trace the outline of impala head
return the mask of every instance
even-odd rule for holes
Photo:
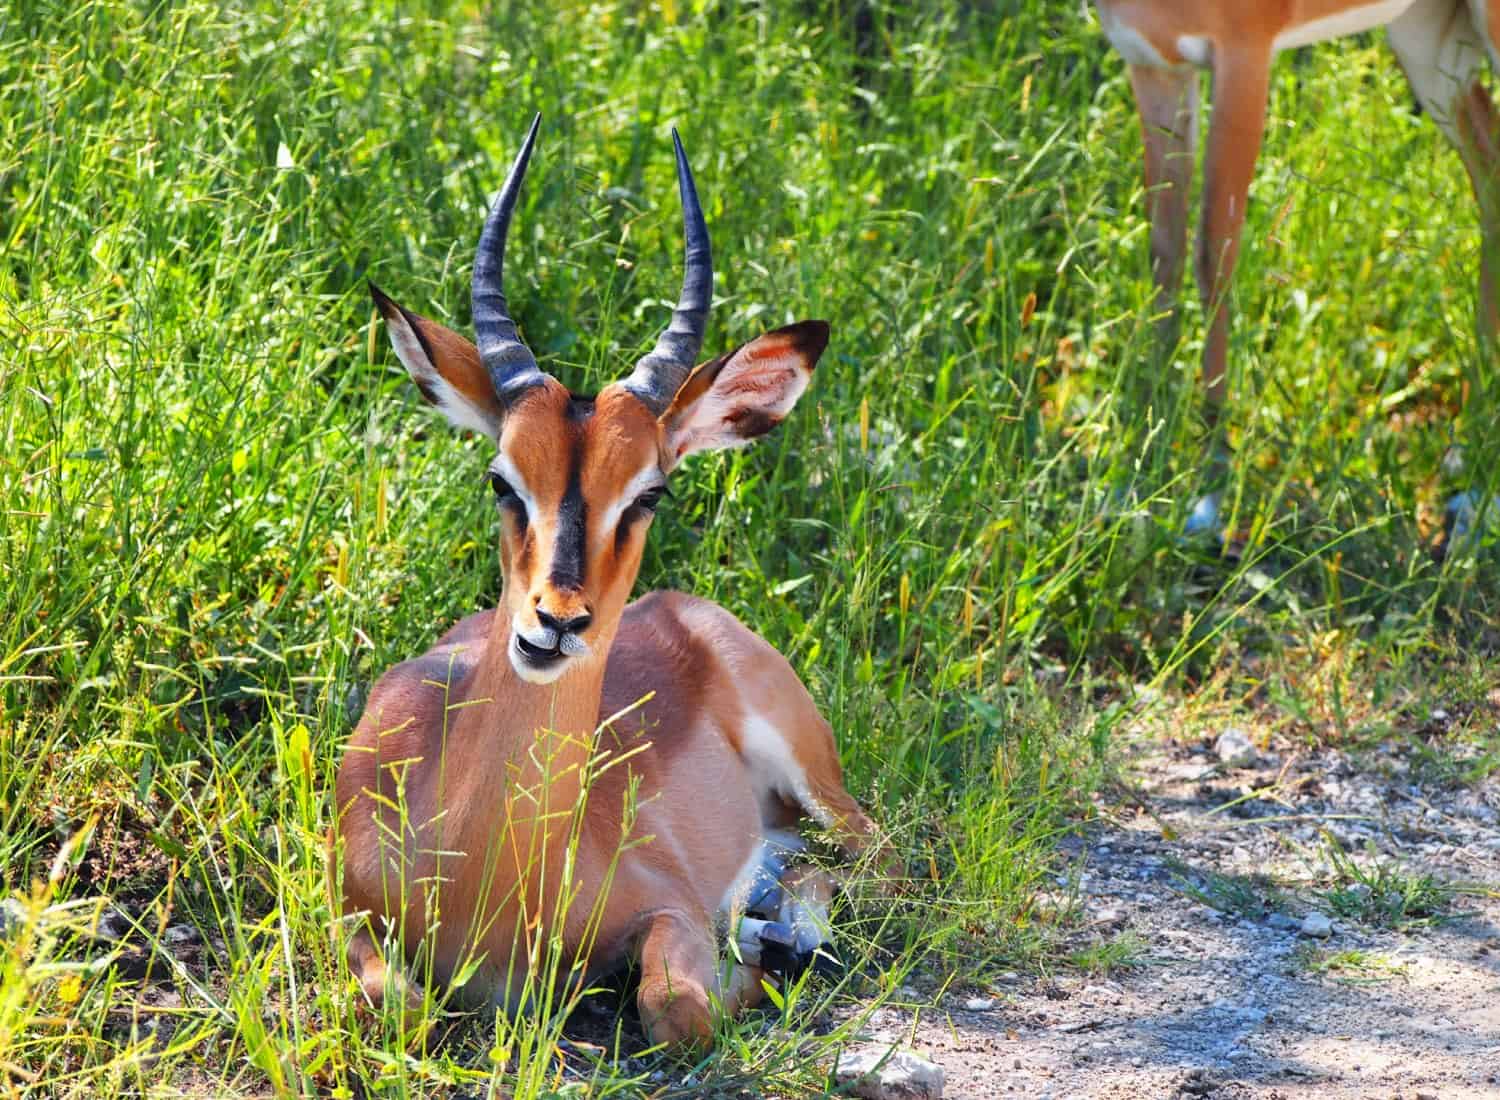
[[[512,626],[508,654],[517,675],[534,682],[553,682],[578,660],[604,658],[639,569],[646,532],[673,467],[694,451],[744,445],[779,424],[803,392],[829,335],[826,322],[809,321],[778,329],[696,367],[713,288],[709,239],[690,170],[675,131],[673,135],[687,240],[685,281],[669,327],[629,374],[592,397],[575,394],[539,367],[510,317],[501,284],[507,231],[537,133],[537,118],[484,225],[474,266],[472,298],[477,347],[451,330],[407,310],[370,286],[396,351],[424,397],[458,427],[480,431],[498,444],[487,477],[502,516],[501,556],[505,582],[501,610]]]

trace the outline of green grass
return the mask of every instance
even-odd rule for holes
[[[1272,912],[1284,912],[1292,905],[1292,898],[1271,876],[1259,873],[1229,874],[1209,868],[1190,867],[1179,860],[1170,859],[1168,864],[1176,880],[1177,888],[1183,893],[1204,905],[1224,913],[1251,920],[1259,920]]]
[[[1295,954],[1295,960],[1299,969],[1320,976],[1329,976],[1349,984],[1371,984],[1405,976],[1409,968],[1380,954],[1358,949],[1327,950],[1304,944],[1299,946]]]
[[[1380,859],[1372,846],[1363,862],[1348,853],[1329,836],[1325,846],[1332,869],[1332,881],[1322,893],[1325,905],[1337,916],[1371,925],[1406,931],[1439,923],[1448,918],[1451,904],[1459,889],[1427,873],[1410,870],[1393,861]]]
[[[1145,965],[1149,957],[1149,946],[1140,934],[1132,930],[1127,930],[1109,938],[1100,938],[1067,954],[1066,960],[1069,965],[1092,976],[1106,978],[1119,972],[1133,970]]]
[[[1426,548],[1454,479],[1440,461],[1454,438],[1481,479],[1495,469],[1494,370],[1480,371],[1471,326],[1478,239],[1464,175],[1372,39],[1281,62],[1241,267],[1231,375],[1232,527],[1248,544],[1242,564],[1215,562],[1174,535],[1205,477],[1196,384],[1201,318],[1189,304],[1183,345],[1154,369],[1137,131],[1121,66],[1076,5],[819,3],[514,6],[19,0],[0,13],[0,880],[22,915],[0,947],[0,1079],[58,1095],[137,1093],[414,1095],[523,1079],[522,1095],[589,1080],[592,1096],[640,1092],[660,1065],[701,1091],[812,1092],[847,1026],[816,1028],[922,967],[974,977],[1062,950],[1034,896],[1057,870],[1051,840],[1086,816],[1132,683],[1190,690],[1226,669],[1280,688],[1279,705],[1314,738],[1361,735],[1346,687],[1372,668],[1391,699],[1461,647],[1494,645],[1500,568],[1488,544],[1435,566]],[[465,329],[469,258],[486,203],[536,109],[547,117],[511,242],[507,288],[530,345],[576,389],[597,387],[650,346],[676,290],[681,249],[667,128],[681,128],[705,199],[719,271],[709,345],[722,349],[799,316],[832,318],[834,338],[804,405],[766,445],[692,463],[653,532],[640,587],[682,587],[720,601],[789,655],[839,734],[852,790],[888,824],[922,881],[913,899],[852,910],[855,974],[840,986],[810,984],[734,1030],[701,1066],[629,1061],[539,1041],[524,1073],[504,1026],[468,1016],[408,1051],[389,1019],[363,1020],[331,941],[324,858],[331,776],[366,685],[499,590],[482,446],[440,428],[387,352],[362,287],[368,273],[410,307]],[[86,942],[102,898],[138,914],[136,953],[184,921],[207,937],[192,966],[150,953],[177,1002],[127,976],[127,952]]]

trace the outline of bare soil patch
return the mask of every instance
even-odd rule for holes
[[[1072,872],[1058,882],[1056,903],[1077,906],[1086,931],[1080,950],[1126,962],[1099,976],[1015,977],[985,989],[949,994],[930,1007],[883,1009],[871,1023],[871,1040],[906,1042],[945,1068],[948,1098],[1061,1097],[1469,1098],[1500,1097],[1500,784],[1493,776],[1467,786],[1428,785],[1403,746],[1353,757],[1337,751],[1263,753],[1250,767],[1227,767],[1211,745],[1154,746],[1134,761],[1139,785],[1102,805],[1101,826],[1070,842]],[[1303,930],[1310,913],[1331,918],[1326,939]],[[1351,865],[1365,875],[1383,871],[1374,890],[1351,875]]]

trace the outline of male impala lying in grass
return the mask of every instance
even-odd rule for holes
[[[457,426],[482,432],[498,443],[486,476],[501,516],[501,607],[462,619],[428,653],[388,670],[375,686],[336,779],[344,913],[360,916],[347,957],[367,996],[378,1001],[388,986],[413,990],[387,971],[380,944],[393,938],[408,961],[423,951],[431,974],[514,1009],[535,959],[533,929],[558,917],[567,954],[587,953],[589,974],[634,958],[640,969],[639,1008],[652,1041],[696,1041],[712,1035],[715,1004],[730,1013],[760,996],[762,971],[745,962],[722,971],[715,927],[762,864],[765,848],[811,817],[851,852],[862,849],[875,828],[844,788],[833,734],[787,661],[723,608],[683,593],[655,592],[627,605],[652,517],[672,469],[695,451],[742,445],[775,427],[802,394],[828,338],[828,325],[813,320],[778,329],[695,368],[713,288],[709,241],[691,173],[674,134],[687,241],[686,278],[670,326],[629,375],[593,396],[575,395],[539,367],[508,313],[501,280],[507,230],[537,134],[535,122],[480,235],[473,275],[473,313],[478,346],[371,289],[397,353],[423,395]],[[570,878],[582,894],[563,907],[557,897],[574,808],[586,796]],[[639,782],[633,844],[620,851],[622,811],[632,780]],[[637,754],[598,775],[586,793],[582,773],[601,751],[622,754]],[[647,702],[595,734],[601,723],[645,698]]]

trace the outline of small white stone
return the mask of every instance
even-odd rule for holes
[[[975,997],[964,1000],[962,1007],[965,1011],[978,1013],[991,1011],[994,1007],[996,1002],[991,998]]]
[[[836,1072],[838,1085],[849,1087],[848,1094],[871,1100],[941,1100],[944,1087],[944,1074],[941,1067],[907,1050],[891,1051],[890,1047],[872,1046],[846,1052],[840,1057]]]
[[[13,898],[0,898],[0,939],[9,938],[13,930],[19,932],[27,922],[27,913],[21,904]]]
[[[1232,727],[1223,732],[1216,741],[1215,752],[1221,763],[1228,767],[1235,768],[1251,767],[1256,761],[1258,752],[1249,737],[1243,730]]]
[[[1333,924],[1329,917],[1321,913],[1311,911],[1303,920],[1300,927],[1300,932],[1304,935],[1315,938],[1325,939],[1331,936],[1333,932]]]
[[[200,943],[202,939],[200,932],[191,925],[178,924],[167,927],[163,934],[163,941],[170,945],[177,946]]]

